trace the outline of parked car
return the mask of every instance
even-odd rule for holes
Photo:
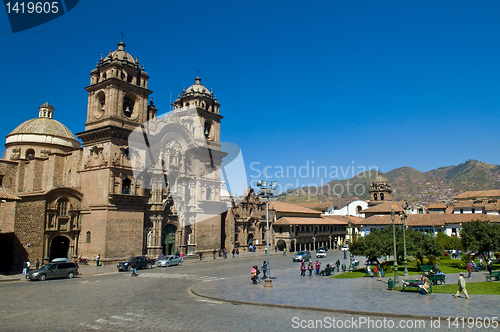
[[[154,259],[150,259],[146,256],[142,255],[142,256],[129,257],[128,259],[124,261],[117,264],[118,271],[131,271],[132,269],[132,263],[135,263],[137,269],[141,269],[146,268],[151,269],[152,267],[155,263]]]
[[[325,258],[327,256],[327,252],[324,250],[318,250],[316,253],[316,258]]]
[[[72,278],[79,273],[78,270],[79,267],[77,263],[69,262],[52,262],[42,266],[38,269],[30,271],[26,276],[26,279],[30,279],[32,281],[38,280],[43,281],[47,279],[64,278]]]
[[[341,250],[344,251],[348,251],[349,249],[349,247],[344,245],[344,246],[341,247]]]
[[[317,252],[322,250],[323,251],[328,252],[328,248],[325,246],[323,246],[319,248],[318,247]]]
[[[309,251],[298,251],[293,257],[293,261],[307,261],[311,259],[311,255]]]
[[[178,265],[181,263],[181,259],[179,256],[175,255],[169,255],[171,256],[167,256],[162,259],[157,261],[156,264],[159,267],[168,267],[172,265]]]

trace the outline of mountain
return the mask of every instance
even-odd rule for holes
[[[500,189],[500,165],[492,165],[474,160],[469,160],[456,166],[441,167],[427,172],[421,172],[411,167],[401,167],[382,174],[388,181],[392,188],[393,200],[401,200],[405,199],[409,202],[417,202],[424,205],[441,202],[449,202],[457,195],[465,191]],[[378,171],[372,171],[359,173],[350,179],[342,180],[333,180],[321,187],[308,187],[291,189],[277,196],[277,200],[293,203],[318,202],[333,202],[335,206],[341,207],[356,199],[369,200],[369,186],[378,175]]]

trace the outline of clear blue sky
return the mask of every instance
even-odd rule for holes
[[[401,166],[411,166],[421,171],[458,164],[470,158],[499,165],[500,117],[500,1],[264,1],[148,1],[84,0],[68,13],[46,24],[15,34],[11,32],[5,9],[0,9],[0,25],[2,80],[0,92],[3,110],[0,131],[5,136],[24,121],[38,116],[38,107],[48,99],[55,108],[54,118],[64,124],[74,133],[83,131],[86,118],[87,94],[84,88],[90,81],[89,74],[101,56],[117,48],[122,29],[127,51],[141,62],[150,76],[150,87],[159,112],[168,111],[170,99],[192,84],[199,68],[203,84],[213,90],[221,104],[222,124],[222,139],[241,146],[250,181],[269,165],[269,175],[275,175],[279,168],[309,166],[308,179],[298,176],[299,184],[320,184],[320,179],[311,175],[312,166],[339,167],[339,178],[350,178],[353,164],[358,171],[373,165],[385,172]],[[273,178],[283,184],[295,184],[296,178]]]

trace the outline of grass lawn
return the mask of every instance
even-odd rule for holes
[[[466,288],[470,296],[477,295],[500,295],[500,282],[488,282],[471,282],[466,284]],[[442,285],[432,286],[433,293],[442,293],[455,294],[458,289],[458,284],[448,284],[446,285]],[[409,288],[404,291],[407,292],[415,292],[418,291],[414,288]],[[402,291],[402,287],[395,287],[393,290]]]

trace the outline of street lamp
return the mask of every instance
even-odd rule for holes
[[[267,168],[266,171],[266,181],[257,181],[257,186],[261,189],[259,196],[266,199],[266,227],[267,239],[266,243],[267,261],[267,271],[268,273],[265,279],[264,287],[272,287],[272,281],[270,273],[269,250],[269,198],[273,196],[276,191],[278,184],[275,180],[268,183],[267,178]]]
[[[391,210],[391,216],[393,227],[393,236],[394,256],[394,269],[395,275],[394,280],[394,284],[398,284],[399,283],[398,276],[397,258],[396,247],[395,228],[395,213],[394,208],[397,206],[393,206],[393,207]]]
[[[403,209],[403,212],[401,216],[403,225],[403,229],[404,249],[404,276],[409,276],[409,274],[407,268],[407,261],[406,246],[405,231],[406,227],[407,217],[406,211],[408,207],[408,203],[406,201],[404,205],[402,205]]]

